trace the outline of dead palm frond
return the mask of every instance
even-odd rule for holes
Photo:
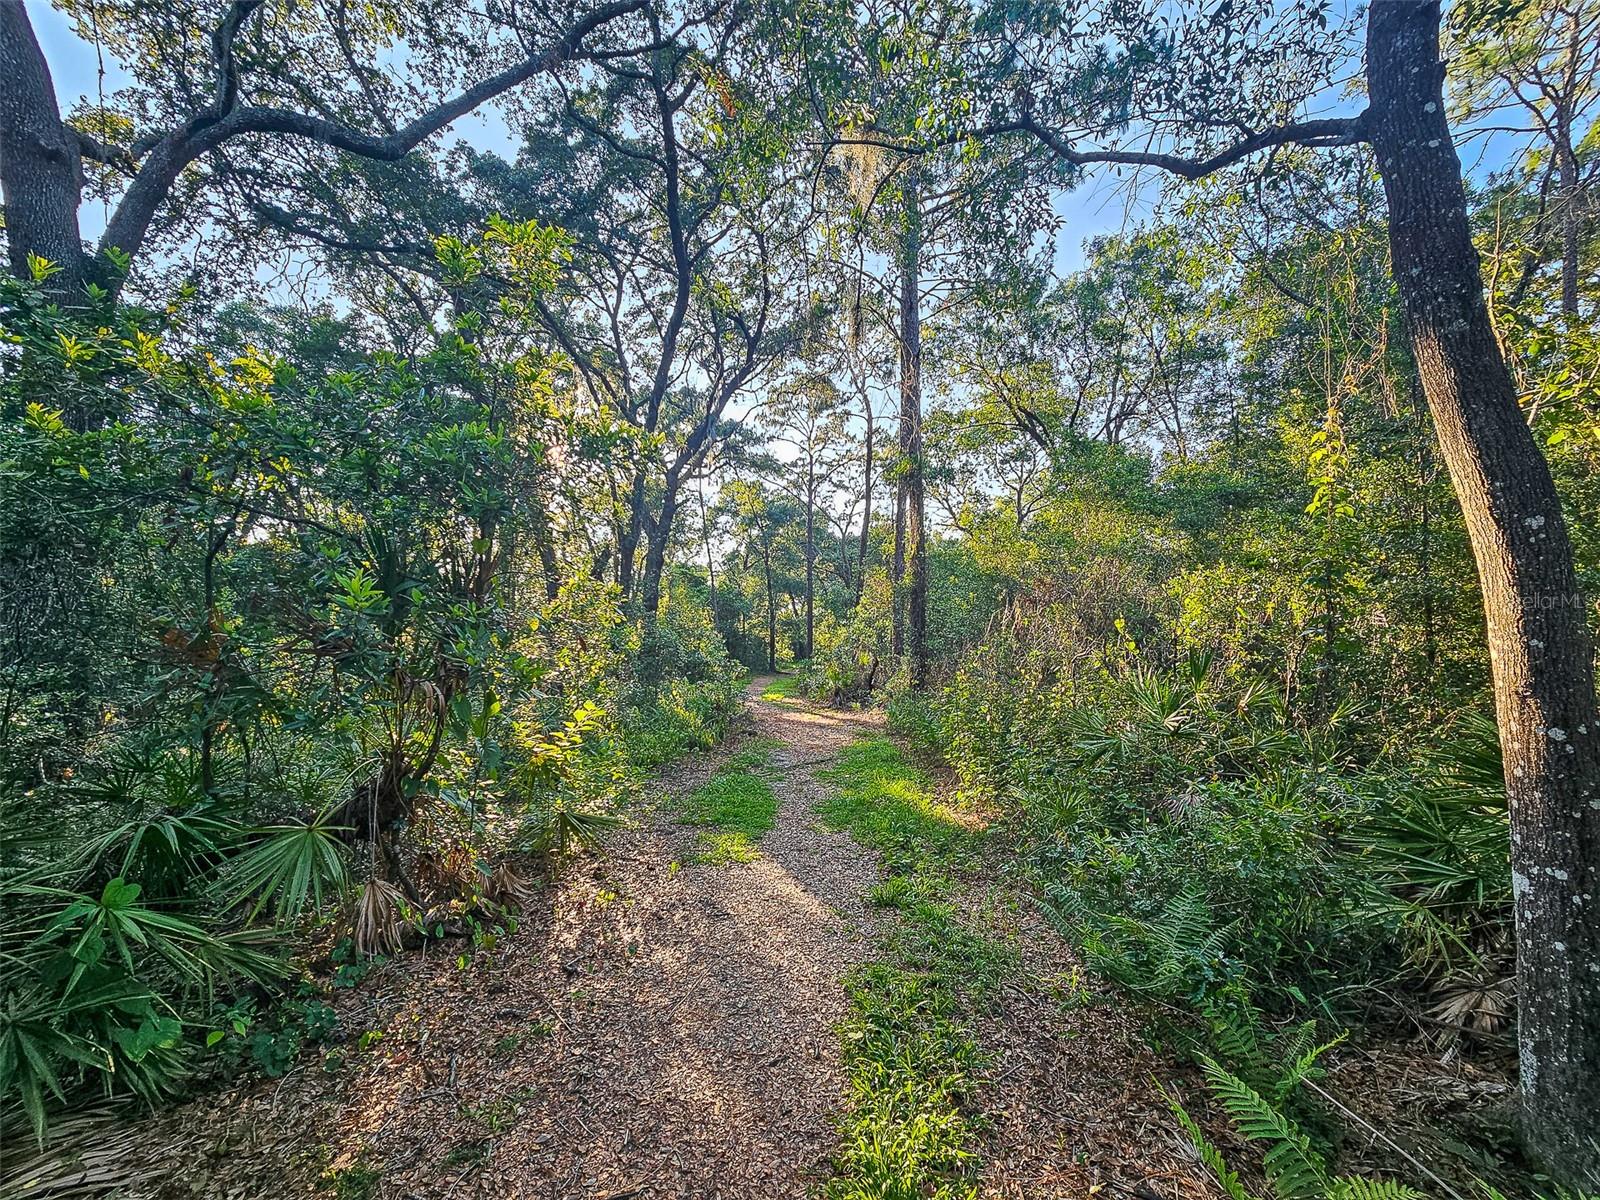
[[[520,912],[527,912],[538,895],[538,887],[532,880],[518,872],[507,864],[503,863],[494,870],[487,883],[485,891],[489,900]]]
[[[356,947],[360,953],[371,955],[388,952],[399,948],[407,919],[407,904],[405,896],[397,887],[385,880],[375,877],[368,880],[357,895],[352,924]]]

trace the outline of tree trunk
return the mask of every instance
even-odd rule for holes
[[[1562,215],[1562,313],[1574,319],[1579,315],[1578,279],[1582,192],[1578,163],[1573,141],[1573,111],[1580,101],[1575,89],[1581,86],[1576,70],[1584,51],[1582,40],[1582,6],[1574,5],[1568,15],[1568,32],[1566,84],[1556,99],[1556,151],[1558,160]]]
[[[561,574],[554,541],[554,533],[550,516],[550,509],[543,495],[536,495],[532,505],[532,518],[533,532],[546,599],[551,602],[557,599],[561,584]],[[512,556],[508,553],[505,558],[509,563]]]
[[[18,2],[0,3],[0,70],[6,83],[0,89],[0,187],[3,191],[10,269],[16,277],[28,279],[30,254],[46,259],[61,268],[44,284],[49,294],[63,305],[82,304],[86,267],[77,216],[80,197],[81,161],[77,143],[62,122],[52,78],[33,31],[25,5]]]
[[[638,547],[644,528],[645,481],[643,469],[637,467],[629,489],[627,519],[620,533],[618,541],[618,582],[624,597],[631,597],[634,589],[635,565]]]
[[[712,529],[702,483],[698,495],[702,518],[702,530],[707,562],[709,591],[709,610],[713,626],[715,627],[717,612],[717,583],[715,573],[712,539]]]
[[[213,139],[190,135],[190,126],[165,138],[149,151],[139,164],[139,170],[110,218],[100,243],[102,249],[114,248],[136,259],[143,249],[155,216],[185,169],[213,147]]]
[[[920,688],[927,680],[927,565],[921,412],[920,273],[921,228],[920,194],[915,169],[911,169],[904,183],[905,207],[900,269],[900,442],[904,496],[905,536],[898,558],[908,553],[910,579],[906,605],[906,651],[909,655],[912,685]]]
[[[678,483],[670,478],[666,481],[661,509],[647,537],[647,551],[641,583],[643,608],[647,613],[655,614],[660,611],[665,563],[678,503]]]
[[[866,425],[865,438],[863,503],[863,516],[855,584],[855,604],[859,606],[863,593],[870,542],[870,528],[872,513],[874,433],[874,423],[870,398],[863,393]]]
[[[814,582],[815,548],[814,525],[815,479],[814,452],[808,448],[806,466],[805,555],[806,561],[805,596],[806,645],[804,657],[808,660],[814,656]]]
[[[774,583],[771,562],[771,545],[763,545],[763,560],[765,579],[768,634],[767,641],[768,646],[767,663],[769,672],[776,672],[776,617]]]
[[[1494,338],[1469,229],[1464,188],[1444,111],[1438,3],[1387,0],[1371,5],[1367,44],[1370,131],[1390,209],[1391,258],[1424,390],[1470,536],[1483,596],[1511,823],[1519,1004],[1519,1046],[1525,1137],[1535,1156],[1552,1175],[1577,1189],[1600,1186],[1600,1149],[1592,1119],[1600,1107],[1600,783],[1600,726],[1597,722],[1592,651],[1569,539],[1552,477],[1519,408],[1513,383]]]
[[[1557,150],[1562,216],[1561,308],[1564,315],[1575,319],[1579,314],[1579,290],[1578,286],[1582,188],[1579,179],[1577,158],[1573,148],[1570,116],[1564,112],[1557,132]]]
[[[904,655],[905,641],[905,607],[903,601],[903,585],[906,561],[905,547],[906,521],[906,481],[901,474],[895,481],[895,498],[892,559],[890,572],[891,632],[891,651],[897,657]]]

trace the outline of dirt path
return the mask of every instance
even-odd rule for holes
[[[666,774],[605,852],[573,867],[512,935],[475,952],[460,941],[395,958],[334,999],[339,1029],[333,1041],[306,1051],[284,1078],[242,1083],[151,1120],[134,1139],[149,1161],[132,1195],[177,1200],[333,1195],[338,1200],[535,1197],[568,1200],[791,1198],[811,1195],[831,1174],[847,1098],[836,1026],[846,1012],[845,973],[879,953],[890,916],[868,908],[865,896],[880,876],[876,857],[843,834],[822,829],[813,808],[827,793],[813,775],[858,737],[882,731],[881,714],[846,713],[798,700],[762,700],[766,677],[751,681],[746,717],[725,745]],[[1159,1070],[1123,1006],[1094,1000],[1069,951],[1044,923],[1018,883],[998,870],[964,881],[958,901],[967,924],[1014,947],[1019,970],[972,1016],[989,1064],[974,1099],[981,1133],[979,1195],[985,1200],[1111,1195],[1151,1200],[1210,1196],[1152,1081]],[[677,822],[675,804],[756,737],[771,749],[766,770],[779,806],[755,861],[718,865],[697,861],[698,832]]]
[[[843,974],[870,953],[874,919],[863,900],[878,871],[873,857],[843,834],[822,831],[810,811],[821,792],[811,773],[880,719],[759,699],[767,678],[751,684],[748,722],[727,746],[664,777],[651,802],[690,792],[753,735],[782,741],[769,760],[780,807],[756,862],[718,866],[695,863],[693,837],[660,803],[578,870],[498,948],[459,967],[456,944],[428,959],[410,954],[385,965],[339,1001],[341,1040],[326,1065],[309,1052],[286,1078],[247,1085],[178,1112],[166,1121],[170,1176],[153,1194],[167,1196],[310,1195],[320,1185],[342,1197],[796,1197],[827,1176],[844,1089],[835,1025],[844,1012]]]

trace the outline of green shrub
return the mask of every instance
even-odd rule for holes
[[[996,647],[960,668],[933,704],[932,724],[965,790],[1003,808],[1024,846],[1046,904],[1100,972],[1140,995],[1197,1014],[1194,1027],[1204,1029],[1212,1012],[1254,1021],[1256,1010],[1341,1015],[1346,994],[1382,981],[1422,990],[1493,963],[1508,920],[1507,837],[1492,726],[1468,717],[1405,759],[1370,748],[1352,714],[1335,710],[1314,726],[1294,720],[1273,691],[1241,685],[1202,655],[1175,669],[1155,670],[1127,649],[1109,651],[1100,670],[1062,679],[1004,635]]]

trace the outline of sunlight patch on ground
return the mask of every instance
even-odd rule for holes
[[[760,694],[760,699],[766,701],[777,701],[801,698],[804,679],[799,673],[775,676],[766,686]]]

